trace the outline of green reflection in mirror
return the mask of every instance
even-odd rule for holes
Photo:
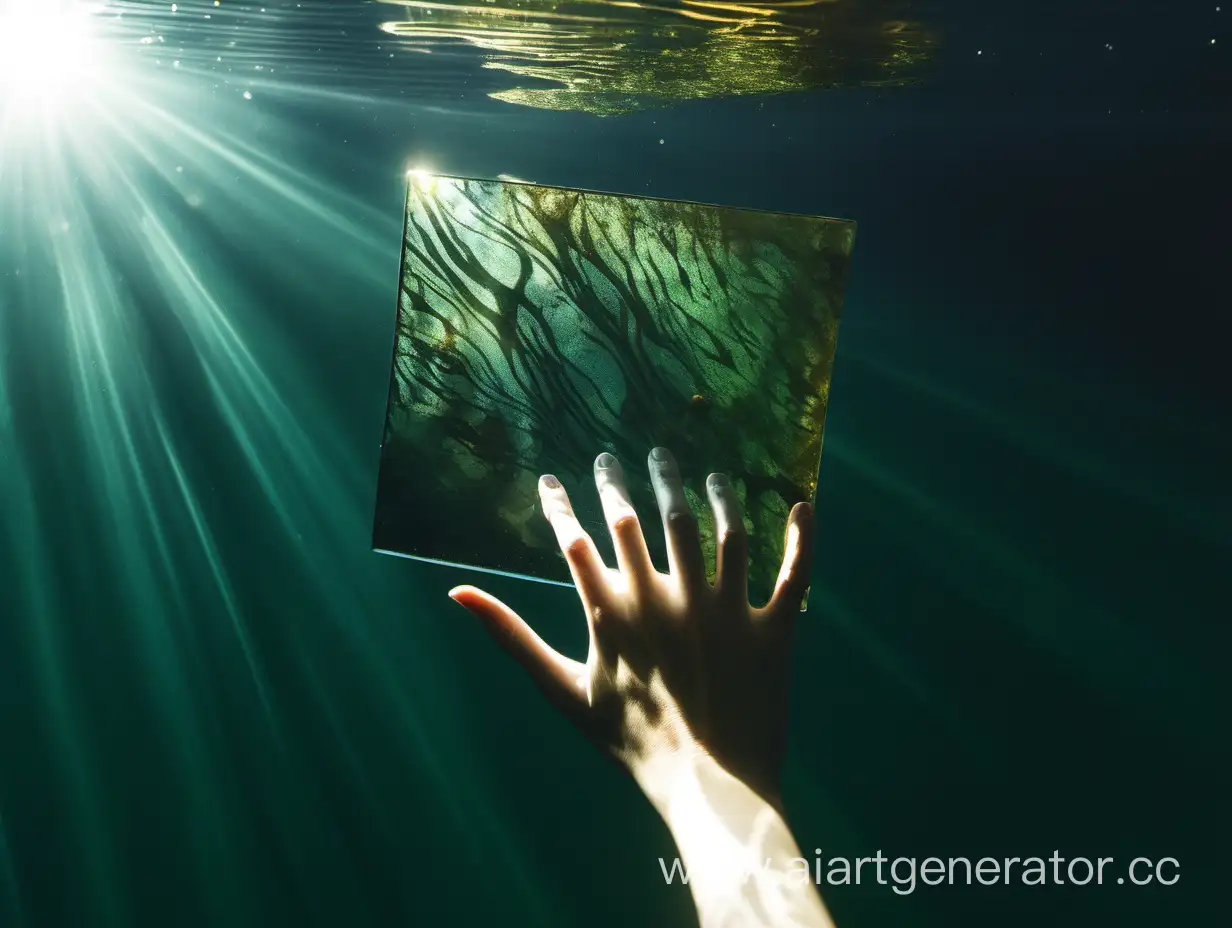
[[[395,348],[379,482],[373,545],[377,550],[566,584],[570,573],[538,504],[537,477],[551,472],[564,481],[578,514],[611,565],[615,564],[593,481],[592,463],[605,450],[621,459],[657,566],[667,569],[661,534],[645,457],[656,444],[670,448],[679,460],[713,578],[715,537],[704,485],[709,472],[727,472],[741,497],[751,538],[750,596],[756,605],[769,599],[782,557],[787,515],[794,503],[815,497],[838,322],[855,232],[850,221],[541,186],[415,173],[409,183]]]

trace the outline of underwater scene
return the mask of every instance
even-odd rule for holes
[[[742,828],[787,822],[835,927],[1000,928],[1217,925],[1222,916],[1218,813],[1225,806],[1232,447],[1227,410],[1227,207],[1232,200],[1232,40],[1227,3],[1002,5],[963,0],[0,0],[0,928],[359,928],[416,925],[618,928],[715,924],[672,868],[692,825],[703,857]],[[689,761],[735,769],[730,753],[764,757],[782,792],[751,788],[759,814],[711,820],[670,809],[576,718],[586,682],[646,683],[602,719],[625,733],[672,731],[661,693],[680,680],[635,660],[600,678],[612,640],[572,582],[539,477],[556,474],[605,565],[616,563],[594,464],[603,451],[619,459],[655,567],[668,555],[648,454],[659,445],[675,454],[708,580],[720,580],[712,473],[726,473],[748,537],[749,602],[766,602],[796,552],[791,619],[763,637],[725,621],[752,614],[734,598],[693,626],[722,658],[696,694],[706,732],[735,717],[733,741]],[[748,905],[728,924],[785,924],[784,908]],[[482,619],[449,597],[462,584],[496,598]],[[792,544],[787,511],[809,501],[810,547]],[[973,874],[925,880],[927,860],[969,859]],[[860,879],[832,879],[832,860],[865,861]],[[1047,880],[1022,879],[1037,858]]]

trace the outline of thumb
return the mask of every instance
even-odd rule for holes
[[[519,615],[498,599],[472,586],[459,586],[449,592],[450,597],[480,619],[491,636],[526,670],[543,693],[561,710],[572,716],[585,700],[582,684],[588,671],[583,663],[567,658],[549,646]]]

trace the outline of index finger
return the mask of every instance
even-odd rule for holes
[[[545,475],[540,478],[539,491],[544,513],[553,529],[561,550],[565,557],[589,619],[593,620],[595,609],[608,606],[610,587],[605,566],[592,539],[577,519],[565,488],[554,475]]]

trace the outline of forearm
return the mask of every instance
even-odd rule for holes
[[[640,765],[634,775],[673,833],[702,928],[834,928],[810,875],[810,869],[780,812],[708,757],[665,756]]]

